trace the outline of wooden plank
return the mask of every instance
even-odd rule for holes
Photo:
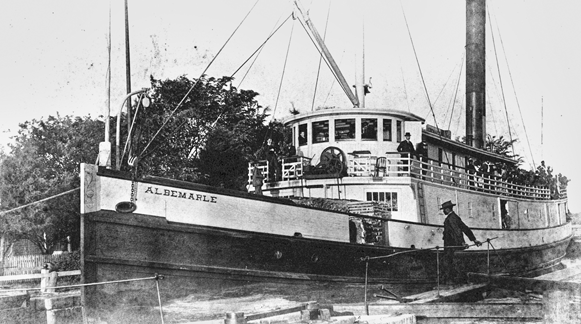
[[[470,281],[475,282],[488,283],[495,287],[500,287],[506,289],[510,289],[520,291],[528,290],[540,293],[549,290],[562,290],[577,291],[581,290],[581,283],[572,282],[556,281],[539,279],[493,275],[489,275],[477,273],[468,273],[468,277]]]
[[[581,275],[581,264],[574,267],[568,268],[543,275],[534,278],[537,279],[542,280],[565,281],[570,278],[576,276]]]
[[[0,277],[0,282],[5,281],[21,280],[32,279],[40,279],[45,277],[49,277],[48,273],[44,274],[40,273],[35,273],[37,274],[28,274],[20,275],[4,276]],[[58,272],[57,275],[58,277],[69,276],[81,275],[81,271],[79,270],[71,270],[73,271],[68,271]]]
[[[543,308],[542,303],[438,303],[416,304],[408,303],[404,304],[396,303],[389,304],[372,304],[368,306],[370,315],[394,313],[414,314],[418,317],[435,318],[473,318],[506,319],[543,319]],[[350,312],[356,315],[365,315],[365,306],[362,304],[358,305],[350,304],[336,304],[332,306],[334,311],[339,312]]]
[[[275,310],[272,311],[255,314],[251,314],[246,316],[246,320],[249,321],[253,321],[266,318],[271,317],[288,314],[292,313],[299,312],[307,308],[308,303],[292,307]]]
[[[470,284],[447,288],[442,286],[439,291],[437,290],[433,290],[414,295],[408,296],[401,298],[405,301],[408,301],[412,303],[428,303],[436,301],[451,300],[455,298],[464,293],[476,290],[481,289],[488,285],[484,284]]]

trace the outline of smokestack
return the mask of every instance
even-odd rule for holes
[[[477,148],[483,148],[485,143],[486,129],[485,90],[486,79],[485,68],[485,34],[486,12],[486,0],[467,0],[466,3],[466,143]]]

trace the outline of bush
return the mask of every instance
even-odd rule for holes
[[[80,258],[80,251],[75,251],[71,253],[64,253],[59,256],[53,263],[53,267],[54,271],[64,271],[79,270],[81,269]],[[78,284],[80,283],[80,276],[68,276],[64,277],[58,277],[58,286],[66,286]],[[71,288],[66,289],[67,290]]]
[[[53,268],[57,271],[61,271],[80,270],[81,266],[80,259],[80,251],[75,251],[71,253],[64,253],[59,256],[57,260],[53,261]]]

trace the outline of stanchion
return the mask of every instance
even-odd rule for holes
[[[369,257],[366,257],[365,260],[366,264],[365,277],[364,295],[365,293],[364,300],[365,307],[366,313],[366,315],[369,315],[369,309],[367,299],[367,293],[368,277],[368,273]]]
[[[486,241],[487,241],[487,274],[490,275],[490,248],[491,244],[490,239],[489,237]]]
[[[155,278],[157,293],[158,298],[160,315],[162,324],[164,324],[164,317],[162,307],[160,291],[159,286],[159,280],[160,280],[164,279],[163,275],[160,275],[156,273],[155,276]]]
[[[437,266],[437,295],[440,296],[440,270],[439,253],[439,246],[436,246],[436,250]]]

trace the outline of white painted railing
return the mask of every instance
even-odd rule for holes
[[[551,193],[550,188],[526,186],[504,181],[497,175],[486,175],[479,173],[469,173],[463,168],[450,165],[426,158],[418,159],[396,152],[388,152],[383,156],[378,157],[386,159],[385,168],[380,170],[376,169],[378,156],[367,154],[360,154],[354,155],[350,154],[346,162],[347,174],[352,177],[367,177],[371,176],[382,177],[412,177],[431,182],[499,195],[503,195],[531,199],[551,199]],[[309,158],[299,156],[295,157],[284,158],[279,161],[280,180],[287,181],[301,179],[311,166]],[[258,168],[262,174],[265,182],[273,181],[269,176],[272,166],[268,161],[260,161],[254,164],[249,164],[248,173],[248,183],[251,185],[254,167]],[[566,189],[561,187],[560,198],[566,198]]]

